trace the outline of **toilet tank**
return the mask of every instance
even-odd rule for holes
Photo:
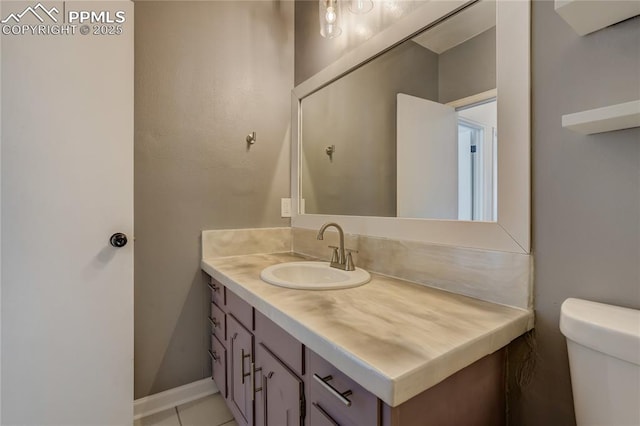
[[[576,419],[578,426],[595,425],[625,426],[640,425],[640,311],[631,309],[578,299],[569,298],[561,306],[560,329],[567,339],[568,351]]]

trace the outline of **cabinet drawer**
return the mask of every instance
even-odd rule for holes
[[[247,330],[252,331],[254,326],[253,319],[253,307],[250,305],[230,290],[226,289],[226,312],[233,315]]]
[[[211,349],[209,353],[212,364],[212,378],[223,396],[227,399],[228,392],[227,377],[226,373],[227,369],[227,361],[226,350],[223,344],[218,339],[215,335],[211,335]]]
[[[320,425],[330,424],[328,419],[342,426],[356,426],[369,425],[374,426],[379,424],[379,401],[376,396],[367,391],[332,365],[313,352],[307,349],[307,357],[308,407],[311,413],[318,411],[312,418],[317,418]],[[320,422],[320,417],[324,419],[324,423]],[[316,426],[313,422],[309,426]]]
[[[209,287],[211,291],[211,300],[217,305],[221,307],[226,306],[226,296],[225,298],[226,289],[224,286],[213,278],[210,278]]]
[[[258,311],[256,309],[255,314],[255,334],[259,342],[261,342],[274,354],[291,369],[300,376],[304,375],[304,352],[302,343],[289,334],[284,330]]]
[[[211,303],[211,307],[209,319],[210,325],[211,323],[212,334],[216,335],[221,341],[226,342],[227,338],[226,333],[226,315],[215,303]]]

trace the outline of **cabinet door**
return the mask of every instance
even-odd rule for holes
[[[256,426],[299,426],[303,424],[303,413],[301,409],[304,405],[303,382],[281,362],[261,343],[256,347],[256,365],[260,371],[260,384],[261,388],[257,394],[256,403]]]
[[[229,343],[229,373],[228,378],[229,388],[229,405],[233,414],[238,424],[253,426],[253,412],[252,377],[251,370],[253,366],[253,335],[240,324],[232,315],[227,315],[227,327]]]

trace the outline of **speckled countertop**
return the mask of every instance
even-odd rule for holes
[[[533,312],[495,304],[372,273],[372,280],[366,285],[350,289],[318,291],[295,290],[273,286],[262,281],[259,276],[262,269],[273,264],[306,259],[293,253],[245,255],[202,260],[202,269],[318,354],[391,406],[397,406],[486,355],[492,353],[533,327]]]

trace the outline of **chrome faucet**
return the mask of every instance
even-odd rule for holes
[[[339,234],[339,247],[328,246],[333,249],[332,257],[330,262],[330,266],[339,269],[347,271],[355,271],[355,265],[352,258],[352,254],[350,254],[356,250],[345,250],[344,245],[344,233],[339,224],[332,222],[323,224],[317,235],[317,240],[323,240],[325,230],[329,227],[335,227]]]

